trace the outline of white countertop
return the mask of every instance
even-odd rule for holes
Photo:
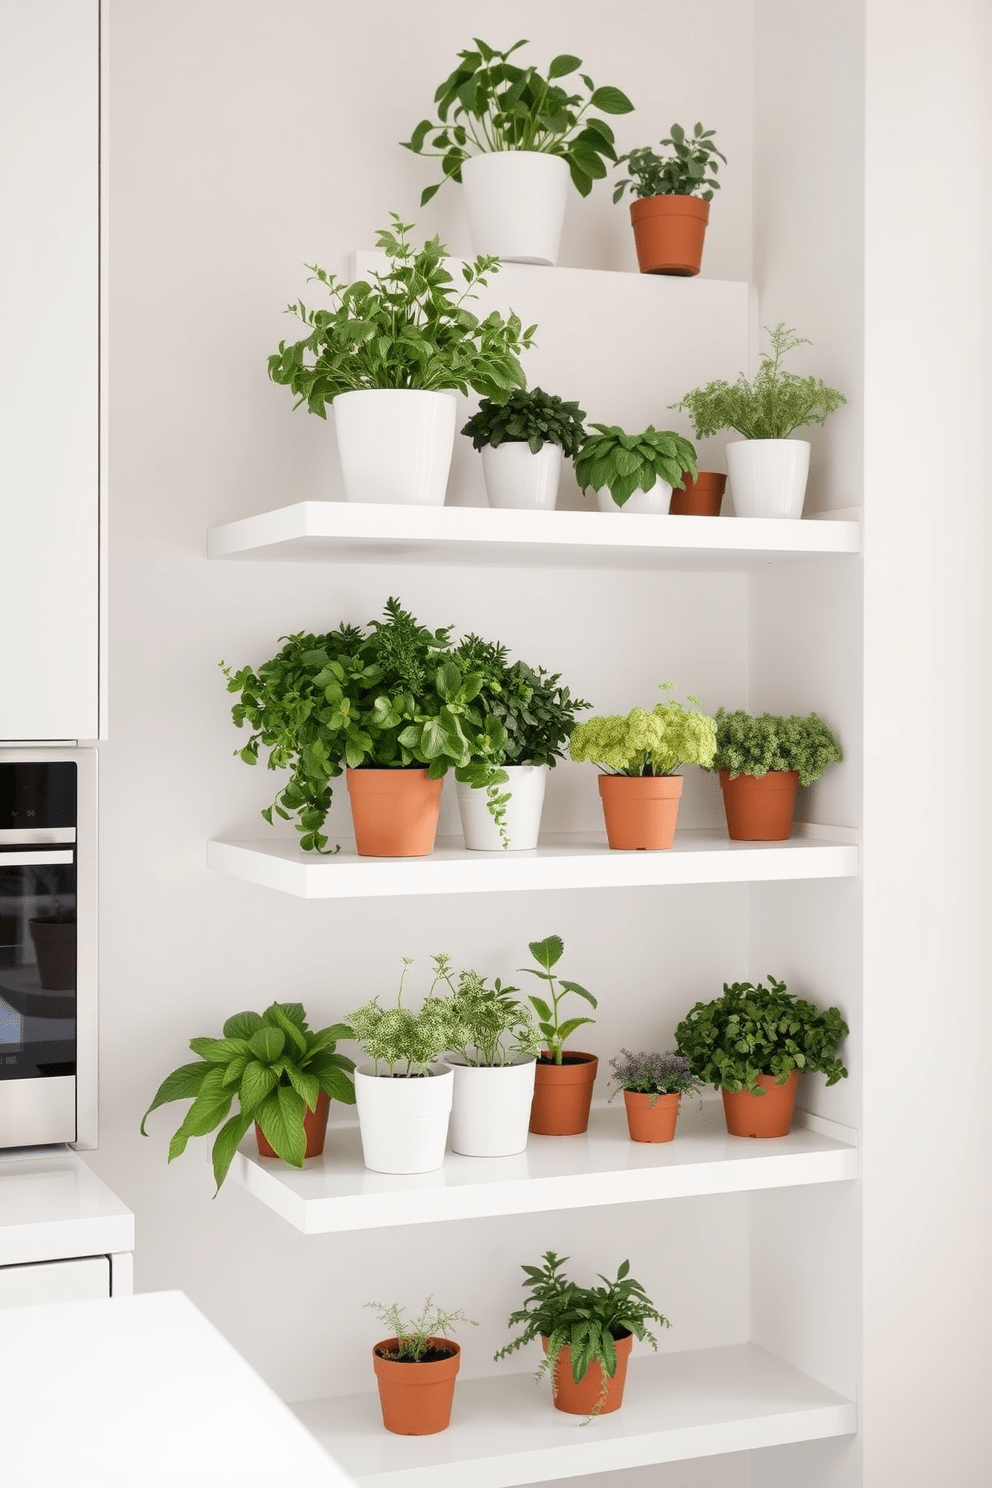
[[[13,1150],[0,1156],[0,1266],[130,1251],[134,1249],[134,1222],[132,1213],[74,1151],[64,1147]]]
[[[183,1484],[215,1488],[263,1488],[282,1483],[306,1483],[307,1488],[350,1488],[353,1480],[329,1457],[289,1409],[181,1292],[162,1292],[97,1301],[20,1308],[4,1313],[0,1368],[0,1401],[4,1423],[1,1477],[6,1488],[168,1488]]]

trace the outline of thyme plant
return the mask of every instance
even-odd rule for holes
[[[476,450],[489,446],[497,448],[504,443],[527,443],[532,453],[538,454],[546,443],[561,446],[565,457],[573,457],[578,451],[585,437],[584,412],[576,402],[564,402],[560,396],[549,394],[538,387],[531,389],[517,388],[512,391],[502,404],[484,397],[478,410],[463,426],[461,433],[470,437]]]
[[[457,1323],[478,1324],[462,1311],[446,1312],[435,1304],[432,1296],[428,1296],[419,1317],[407,1321],[405,1311],[398,1303],[383,1304],[374,1301],[364,1304],[377,1312],[383,1325],[390,1330],[398,1345],[394,1351],[377,1349],[381,1357],[401,1362],[419,1363],[436,1350],[434,1339],[440,1336],[445,1338]]]
[[[801,786],[807,786],[822,776],[828,764],[843,761],[843,752],[834,734],[815,712],[805,716],[793,715],[786,717],[769,713],[752,715],[743,710],[727,711],[721,707],[716,714],[716,750],[709,769],[728,771],[732,780],[741,774],[760,777],[770,771],[798,771]]]
[[[576,726],[569,742],[572,760],[594,762],[604,773],[629,776],[671,775],[687,764],[711,765],[716,747],[716,725],[714,720],[698,710],[699,700],[691,694],[687,697],[697,708],[687,709],[674,698],[657,704],[651,712],[637,707],[625,716],[609,715],[592,718]],[[673,689],[674,683],[659,684],[667,692]]]
[[[670,136],[660,141],[661,148],[671,151],[667,156],[658,155],[651,147],[639,148],[617,158],[617,167],[626,163],[631,175],[616,184],[612,201],[618,202],[627,188],[638,198],[665,195],[695,195],[708,202],[712,200],[714,190],[719,189],[717,158],[726,164],[726,158],[713,143],[715,130],[706,130],[697,122],[691,135],[687,135],[683,127],[676,123],[671,126]]]
[[[624,1048],[610,1060],[615,1088],[610,1099],[623,1090],[646,1094],[651,1097],[651,1106],[655,1107],[659,1094],[685,1094],[697,1091],[703,1083],[693,1072],[686,1056],[671,1052],[662,1053],[641,1051],[635,1054]]]

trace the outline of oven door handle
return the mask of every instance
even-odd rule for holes
[[[33,847],[11,851],[0,851],[0,869],[10,866],[39,866],[59,864],[72,864],[74,860],[73,849]]]

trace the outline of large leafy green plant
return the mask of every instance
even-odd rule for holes
[[[726,164],[726,158],[713,144],[714,130],[706,130],[697,122],[691,135],[687,135],[683,127],[676,123],[671,126],[670,136],[660,141],[661,149],[669,149],[669,155],[661,156],[649,147],[638,148],[618,158],[617,165],[627,164],[630,174],[615,186],[613,200],[618,203],[627,187],[638,198],[665,195],[695,195],[706,201],[712,200],[714,190],[719,189],[717,158]]]
[[[710,769],[728,771],[732,779],[742,774],[760,777],[770,771],[798,771],[801,786],[806,786],[822,776],[828,764],[842,761],[843,754],[836,737],[817,714],[784,716],[767,713],[752,715],[743,710],[727,711],[721,707],[716,714],[716,749]]]
[[[588,435],[574,461],[575,477],[581,489],[609,489],[615,504],[621,509],[637,490],[649,491],[659,479],[680,490],[686,473],[694,480],[698,474],[694,446],[676,432],[656,430],[651,424],[640,434],[627,434],[620,427],[595,424],[591,427],[598,432]]]
[[[553,58],[544,77],[534,67],[522,68],[509,58],[528,42],[521,39],[502,53],[476,37],[473,48],[458,53],[458,65],[436,91],[437,120],[423,119],[403,147],[442,161],[442,180],[423,190],[420,205],[426,204],[447,180],[461,181],[461,167],[471,154],[513,150],[539,151],[565,158],[574,184],[583,197],[590,193],[594,179],[606,177],[606,161],[616,161],[615,138],[611,126],[597,114],[619,115],[631,112],[634,106],[620,89],[610,86],[596,87],[588,75],[580,74],[585,93],[570,93],[556,81],[576,74],[583,64],[580,58],[564,53]]]
[[[559,1011],[560,1005],[568,993],[578,995],[594,1009],[599,1005],[595,996],[576,982],[556,977],[553,970],[564,952],[564,943],[559,935],[550,935],[543,940],[529,943],[529,949],[538,966],[519,968],[547,983],[550,999],[532,994],[529,999],[538,1016],[539,1028],[547,1047],[550,1062],[560,1066],[564,1061],[564,1047],[567,1040],[579,1027],[596,1021],[585,1016],[562,1019]]]
[[[587,700],[572,697],[569,688],[561,683],[561,673],[550,674],[541,666],[535,668],[520,660],[510,662],[507,647],[470,633],[453,649],[453,658],[464,671],[481,679],[477,703],[486,716],[497,719],[504,729],[506,736],[499,755],[500,764],[554,765],[565,756],[566,746],[574,728],[576,713],[592,706]]]
[[[564,402],[560,396],[546,393],[542,388],[513,389],[503,404],[483,398],[478,411],[463,426],[461,433],[471,437],[476,451],[488,446],[496,448],[505,443],[526,443],[535,455],[548,443],[560,446],[567,458],[577,453],[585,437],[584,412],[576,402]]]
[[[300,633],[289,637],[278,653],[255,669],[247,665],[236,671],[222,664],[229,692],[240,694],[231,714],[236,726],[251,728],[251,739],[236,752],[247,764],[256,765],[261,748],[268,749],[268,769],[289,769],[290,779],[261,815],[271,824],[274,815],[296,822],[303,850],[326,851],[328,838],[321,832],[332,800],[331,782],[347,767],[403,768],[424,766],[433,780],[454,769],[458,778],[491,787],[507,778],[496,769],[507,740],[504,726],[477,703],[483,680],[452,657],[449,627],[429,631],[392,597],[386,603],[383,620],[371,621],[368,629],[347,625],[325,634]]]
[[[839,1043],[850,1031],[837,1007],[824,1009],[787,991],[784,983],[769,975],[769,985],[745,983],[724,984],[723,995],[709,1002],[697,1002],[675,1030],[678,1051],[687,1058],[698,1078],[730,1092],[745,1090],[765,1094],[757,1079],[759,1074],[775,1077],[775,1083],[784,1084],[793,1070],[825,1073],[829,1086],[848,1075],[838,1056]]]
[[[716,747],[716,727],[714,719],[695,708],[687,709],[675,699],[656,704],[652,712],[635,707],[626,716],[608,715],[592,718],[577,726],[571,736],[570,751],[573,760],[594,762],[604,773],[629,776],[673,775],[685,764],[711,765]],[[662,688],[670,692],[674,684],[664,683]],[[688,694],[689,701],[698,705],[698,699]]]
[[[293,343],[280,342],[279,350],[268,358],[268,374],[275,383],[288,386],[310,412],[326,418],[326,406],[340,393],[361,389],[473,390],[498,402],[526,381],[519,359],[520,350],[533,345],[534,325],[524,330],[518,316],[494,311],[480,321],[465,305],[500,267],[497,258],[482,256],[462,266],[463,286],[459,292],[444,261],[448,250],[436,236],[415,251],[406,237],[413,228],[391,213],[392,228],[379,231],[376,244],[388,257],[388,269],[346,284],[317,265],[308,265],[314,278],[327,288],[331,308],[312,310],[299,301],[287,308],[311,329],[305,338]]]
[[[718,380],[687,393],[680,402],[668,406],[687,412],[698,438],[726,429],[736,430],[745,439],[785,439],[797,429],[812,423],[823,425],[827,416],[847,402],[844,395],[813,376],[802,377],[785,369],[782,364],[783,357],[797,346],[811,343],[780,322],[769,333],[773,353],[762,355],[756,376],[750,380],[741,373],[733,384]]]
[[[140,1131],[147,1136],[145,1125],[148,1115],[163,1104],[191,1098],[192,1104],[170,1143],[168,1161],[182,1155],[191,1136],[204,1136],[220,1128],[211,1152],[217,1191],[225,1179],[237,1147],[255,1121],[277,1155],[298,1168],[303,1166],[306,1145],[304,1118],[307,1108],[315,1108],[320,1090],[345,1104],[354,1104],[353,1061],[335,1051],[338,1042],[353,1035],[347,1024],[336,1024],[312,1032],[301,1004],[273,1002],[262,1014],[246,1010],[225,1021],[221,1038],[197,1037],[188,1044],[198,1061],[180,1066],[164,1079],[141,1121]],[[233,1117],[228,1114],[235,1099],[239,1109]]]
[[[631,1334],[657,1348],[657,1339],[648,1328],[650,1322],[668,1328],[671,1322],[657,1310],[642,1285],[630,1275],[629,1259],[622,1262],[613,1281],[599,1274],[600,1286],[582,1287],[566,1278],[562,1269],[568,1259],[550,1251],[542,1256],[543,1266],[523,1266],[528,1296],[522,1308],[510,1314],[509,1325],[519,1327],[520,1334],[494,1356],[499,1361],[535,1338],[547,1339],[547,1352],[536,1372],[535,1379],[554,1372],[562,1348],[568,1346],[572,1378],[580,1383],[593,1362],[599,1363],[603,1376],[603,1392],[592,1413],[597,1414],[605,1402],[607,1383],[617,1372],[616,1341]]]

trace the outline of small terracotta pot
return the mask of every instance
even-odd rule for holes
[[[426,768],[408,769],[349,769],[346,774],[356,838],[356,848],[359,855],[382,857],[430,856],[434,850],[443,779],[430,780]]]
[[[433,1348],[444,1353],[444,1357],[433,1361],[405,1362],[381,1357],[379,1350],[395,1351],[399,1341],[396,1337],[379,1342],[372,1350],[373,1365],[377,1380],[383,1423],[388,1432],[406,1435],[429,1435],[444,1431],[449,1426],[456,1378],[460,1364],[460,1346],[445,1337],[432,1337],[429,1341]]]
[[[307,1108],[304,1117],[304,1129],[306,1140],[305,1158],[320,1156],[324,1149],[329,1109],[330,1096],[322,1089],[318,1094],[316,1108]],[[259,1124],[255,1122],[255,1132],[260,1156],[270,1158],[278,1157],[276,1153],[265,1137]]]
[[[784,1084],[776,1084],[774,1075],[759,1074],[758,1082],[767,1093],[759,1095],[746,1090],[738,1092],[722,1091],[727,1128],[730,1135],[754,1138],[787,1136],[791,1129],[798,1082],[798,1072],[794,1070]]]
[[[666,850],[673,844],[683,784],[683,776],[621,776],[599,775],[598,782],[603,808],[609,847],[616,850]]]
[[[534,1134],[556,1136],[576,1135],[587,1131],[593,1088],[598,1068],[598,1057],[585,1051],[565,1050],[562,1065],[542,1062],[547,1055],[537,1062],[529,1129]]]
[[[564,1345],[559,1354],[553,1377],[555,1408],[566,1413],[586,1416],[607,1414],[618,1410],[622,1403],[628,1363],[633,1341],[633,1334],[628,1333],[615,1340],[617,1365],[614,1377],[606,1379],[605,1400],[603,1371],[598,1362],[592,1361],[581,1381],[576,1384],[571,1371],[570,1346]],[[547,1354],[548,1340],[542,1337],[542,1344]]]
[[[699,471],[696,479],[692,480],[686,473],[683,477],[684,489],[673,488],[669,510],[671,514],[684,515],[719,516],[727,479],[725,474],[712,471]]]
[[[732,840],[751,841],[771,841],[786,840],[791,836],[796,795],[799,781],[798,771],[769,771],[763,776],[739,775],[731,780],[729,772],[721,769],[719,775],[729,835]]]
[[[699,274],[710,204],[696,196],[665,195],[635,199],[629,204],[639,268],[642,273],[656,273],[687,277]]]
[[[634,1141],[655,1143],[672,1141],[675,1133],[681,1097],[681,1093],[661,1094],[653,1097],[648,1093],[623,1090],[630,1139]]]

